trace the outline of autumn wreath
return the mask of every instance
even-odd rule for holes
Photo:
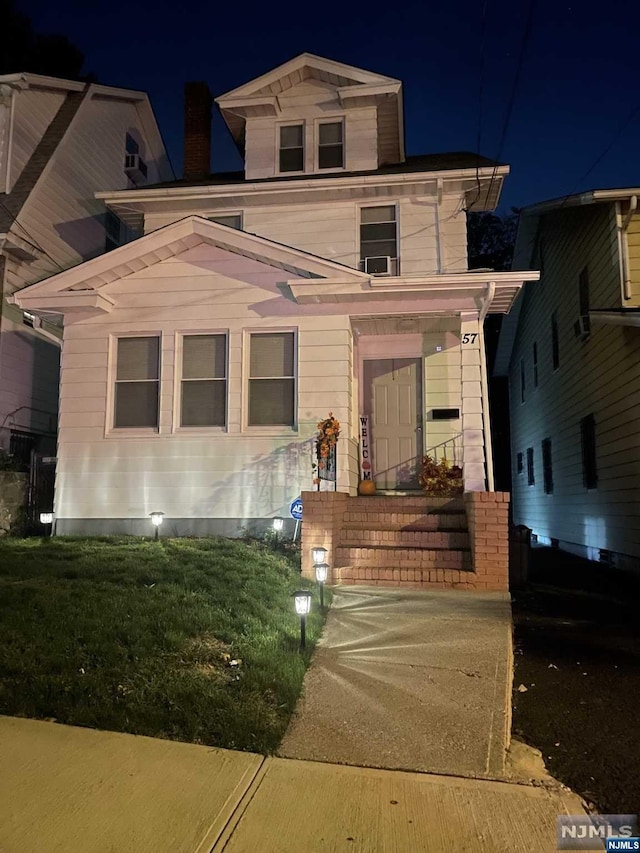
[[[316,452],[316,457],[320,465],[326,464],[335,448],[340,434],[340,424],[331,411],[328,417],[317,423],[317,432],[315,444]],[[315,485],[319,484],[319,479],[316,475],[313,480]],[[314,472],[317,467],[314,465]]]

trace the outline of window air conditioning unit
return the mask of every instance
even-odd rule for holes
[[[367,257],[364,261],[364,271],[372,275],[391,275],[391,256],[378,256],[376,257]]]
[[[145,181],[147,177],[147,168],[146,164],[139,154],[125,154],[125,166],[124,170],[126,175],[135,183],[140,183]]]
[[[585,340],[590,334],[590,319],[588,315],[581,315],[574,324],[574,331],[575,337],[581,340]]]

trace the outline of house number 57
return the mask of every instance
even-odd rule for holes
[[[478,336],[478,333],[464,333],[462,337],[462,345],[469,344],[474,344]]]

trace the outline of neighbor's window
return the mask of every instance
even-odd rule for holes
[[[543,471],[544,491],[547,495],[553,493],[552,451],[552,446],[551,439],[547,438],[542,441],[542,453]]]
[[[527,475],[528,485],[532,486],[535,485],[534,458],[534,452],[533,448],[528,448],[526,452],[527,460]]]
[[[580,273],[579,278],[579,312],[580,316],[588,318],[590,307],[590,297],[589,278],[588,267],[585,266]]]
[[[279,172],[304,171],[304,124],[297,125],[281,126],[279,130]]]
[[[558,321],[557,312],[553,312],[551,319],[552,357],[553,370],[558,369],[560,357],[559,350],[559,340]]]
[[[181,412],[180,423],[181,427],[222,426],[226,424],[227,372],[226,365],[226,336],[222,334],[183,335],[182,342]]]
[[[239,214],[219,215],[213,215],[207,217],[209,220],[238,230],[242,230],[242,214],[238,213]]]
[[[360,263],[361,269],[372,274],[385,274],[398,275],[397,230],[396,209],[395,205],[360,208]]]
[[[598,481],[596,449],[595,419],[592,413],[581,420],[580,424],[581,434],[582,461],[583,483],[586,489],[593,489],[597,487]]]
[[[157,428],[158,424],[160,336],[142,336],[140,337],[122,337],[117,340],[115,389],[114,402],[114,428]]]
[[[534,388],[538,388],[538,359],[537,342],[533,342],[533,380]]]
[[[319,124],[318,129],[319,133],[318,138],[318,169],[343,168],[344,164],[344,138],[343,121],[336,122],[326,122]]]
[[[277,333],[254,333],[249,336],[249,387],[248,426],[282,426],[293,427],[295,423],[295,338],[294,332],[279,332]]]
[[[518,451],[517,456],[517,466],[516,464],[517,472],[518,474],[522,474],[524,469],[523,458],[523,453]]]
[[[526,398],[526,386],[525,365],[524,360],[521,360],[520,365],[520,389],[521,403],[524,403]]]

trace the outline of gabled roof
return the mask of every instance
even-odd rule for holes
[[[385,123],[391,122],[395,145],[391,146],[387,155],[382,157],[383,162],[400,162],[404,160],[404,137],[402,97],[402,84],[400,80],[321,57],[308,53],[303,53],[253,80],[231,90],[215,99],[240,152],[244,153],[245,122],[248,118],[264,116],[278,116],[282,110],[277,96],[310,78],[335,86],[337,97],[344,108],[356,106],[376,106],[380,117],[382,112]]]
[[[105,287],[115,281],[176,256],[201,243],[208,243],[230,252],[282,269],[289,274],[286,278],[324,278],[352,282],[369,280],[369,276],[351,268],[269,240],[196,216],[189,216],[120,247],[16,292],[10,300],[22,308],[62,313],[93,310],[100,312],[109,312],[115,304]]]

